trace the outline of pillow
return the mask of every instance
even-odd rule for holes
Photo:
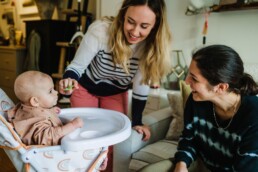
[[[183,112],[183,99],[180,93],[178,92],[174,92],[172,93],[168,93],[167,95],[168,99],[171,109],[172,113],[172,117],[173,117],[166,135],[166,139],[172,140],[176,140],[177,141],[182,132],[184,127]]]
[[[182,133],[184,126],[184,110],[185,104],[190,93],[191,93],[191,89],[190,86],[185,83],[185,81],[181,80],[179,82],[180,90],[180,94],[179,92],[169,93],[167,95],[170,106],[171,107],[172,115],[173,118],[171,122],[168,130],[166,135],[166,139],[172,140],[176,140],[177,141]]]
[[[190,95],[191,91],[190,85],[187,85],[184,80],[180,80],[179,83],[179,84],[181,95],[183,99],[183,107],[185,107],[185,104],[189,95]]]

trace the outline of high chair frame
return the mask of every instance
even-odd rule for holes
[[[86,149],[82,151],[63,151],[60,145],[54,146],[47,146],[37,145],[27,146],[23,144],[20,138],[13,128],[12,124],[7,121],[6,111],[14,106],[14,104],[10,98],[6,95],[4,91],[0,88],[0,148],[4,149],[6,153],[14,165],[18,172],[25,171],[39,171],[37,172],[46,171],[56,171],[54,172],[63,171],[74,171],[79,172],[81,171],[94,172],[98,171],[98,167],[99,167],[103,160],[103,156],[106,156],[107,152],[107,147],[104,147],[96,149]]]

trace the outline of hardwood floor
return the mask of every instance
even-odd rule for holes
[[[16,170],[9,158],[6,154],[3,149],[0,148],[0,171],[7,172],[16,172]]]

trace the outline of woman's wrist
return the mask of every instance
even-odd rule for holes
[[[187,168],[187,166],[185,162],[184,161],[181,161],[177,162],[176,166],[178,166]]]

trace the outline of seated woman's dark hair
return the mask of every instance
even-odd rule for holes
[[[236,51],[229,47],[224,45],[211,45],[200,49],[193,53],[192,59],[196,62],[198,67],[202,75],[207,79],[210,84],[214,86],[220,83],[229,83],[229,91],[233,91],[239,93],[243,95],[254,95],[258,94],[258,87],[257,83],[253,80],[252,76],[244,72],[243,62],[239,55]]]

